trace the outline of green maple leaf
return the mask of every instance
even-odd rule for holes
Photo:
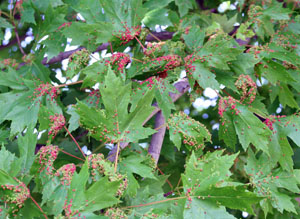
[[[183,38],[188,48],[192,51],[198,51],[203,45],[205,37],[205,31],[201,30],[198,25],[194,25],[188,30],[190,31],[186,34],[183,34]]]
[[[130,83],[126,84],[109,69],[103,85],[101,85],[99,89],[101,94],[105,110],[98,110],[94,108],[90,108],[85,104],[81,102],[78,102],[77,112],[80,116],[80,120],[81,124],[89,129],[92,136],[97,139],[100,139],[105,142],[118,141],[124,141],[133,142],[147,137],[155,132],[155,131],[149,128],[143,128],[143,122],[150,114],[155,109],[151,105],[153,98],[153,89],[148,91],[139,101],[136,108],[132,112],[128,113],[128,109],[130,101],[131,87]]]
[[[212,73],[208,67],[204,64],[198,61],[191,64],[195,67],[195,71],[192,71],[192,75],[189,74],[187,75],[189,79],[191,85],[192,85],[196,82],[193,82],[196,80],[200,86],[204,89],[209,87],[210,88],[217,90],[221,89],[220,88],[220,86],[218,82],[215,78],[216,77],[214,73]]]
[[[271,90],[270,97],[272,103],[276,98],[278,95],[279,99],[280,104],[281,103],[283,107],[290,106],[290,107],[298,109],[299,107],[299,106],[296,100],[295,100],[293,92],[290,89],[287,84],[282,82],[281,84],[280,82],[280,86],[275,86],[271,87],[270,92]]]
[[[259,73],[267,78],[271,83],[276,84],[276,82],[280,81],[281,82],[285,82],[287,83],[295,81],[294,79],[285,68],[285,67],[278,63],[268,59],[264,59],[257,65],[257,69]]]
[[[125,23],[126,24],[130,27],[140,25],[140,23],[144,16],[147,10],[142,6],[142,1],[140,0],[130,0],[121,2],[121,4],[119,0],[101,0],[100,2],[107,16],[111,21],[113,24],[114,28],[116,28],[115,31],[121,30],[125,31],[123,27]]]
[[[198,52],[195,54],[197,55],[204,58],[208,64],[208,66],[225,70],[229,70],[228,64],[226,64],[230,61],[236,60],[238,55],[242,53],[243,49],[234,41],[230,38],[228,39],[227,40],[225,35],[219,35],[214,38],[210,39],[207,43],[205,43],[202,49]]]
[[[223,213],[229,217],[233,217],[228,214],[223,206],[248,212],[254,215],[251,205],[260,201],[261,199],[251,192],[247,191],[242,184],[238,186],[222,186],[222,182],[228,181],[231,174],[229,170],[238,154],[221,156],[224,151],[216,151],[212,153],[208,153],[198,160],[193,153],[188,161],[185,173],[182,178],[185,191],[190,190],[189,194],[193,200],[186,204],[192,209],[185,210],[184,215],[189,215],[198,211],[197,215],[204,215],[206,214],[211,216],[215,213],[218,214]],[[203,205],[208,207],[207,208],[199,207]],[[198,206],[198,210],[196,210],[196,206]]]
[[[131,94],[131,103],[132,105],[130,110],[133,111],[137,106],[138,101],[142,98],[147,91],[151,89],[154,89],[154,95],[157,102],[159,108],[161,109],[165,119],[168,119],[171,113],[171,110],[175,110],[175,106],[170,96],[169,97],[169,93],[178,93],[174,86],[169,83],[166,79],[157,79],[153,77],[152,77],[150,81],[146,81],[141,84],[137,84],[137,86],[135,89],[134,93]]]
[[[210,202],[195,198],[191,198],[192,200],[190,205],[184,210],[184,214],[183,218],[188,218],[195,219],[200,218],[213,219],[217,218],[228,219],[235,219],[235,217],[227,212],[225,207],[223,206],[218,206],[215,204]]]
[[[188,13],[189,9],[193,9],[194,6],[193,3],[194,5],[193,1],[189,0],[175,0],[175,4],[178,6],[180,17],[182,17],[186,15]]]
[[[221,117],[221,126],[225,126],[220,129],[219,133],[222,132],[220,137],[233,148],[236,142],[234,135],[230,141],[229,136],[227,138],[225,135],[232,134],[234,133],[233,126],[240,142],[245,151],[251,142],[256,148],[260,149],[269,154],[268,143],[269,145],[269,139],[272,133],[266,126],[266,125],[261,122],[247,107],[239,103],[236,103],[236,110],[239,112],[237,113],[233,110],[226,110],[226,116]],[[227,134],[227,130],[229,133]]]
[[[21,160],[17,158],[14,154],[10,152],[3,146],[2,145],[0,152],[0,170],[6,171],[8,174],[14,177],[20,172],[21,168],[20,163],[21,165]]]
[[[298,170],[290,171],[285,171],[280,168],[274,169],[275,165],[270,160],[264,153],[257,159],[250,148],[248,152],[249,156],[245,169],[250,178],[250,183],[255,187],[254,193],[261,197],[266,198],[260,202],[260,204],[264,211],[265,215],[272,212],[266,207],[269,203],[280,212],[286,211],[296,213],[295,208],[290,196],[285,193],[282,189],[290,191],[294,193],[299,193],[300,190],[297,185],[299,184],[299,180],[295,177],[299,175]]]
[[[293,149],[292,149],[284,132],[284,128],[279,122],[275,122],[272,126],[273,130],[272,129],[272,134],[269,145],[270,156],[272,157],[272,161],[275,165],[275,163],[279,162],[283,170],[293,171],[293,161],[292,157],[294,153],[293,154]]]
[[[211,142],[211,135],[205,126],[199,122],[189,117],[183,112],[179,112],[179,113],[172,115],[170,119],[168,121],[169,132],[170,136],[170,140],[174,143],[176,147],[180,150],[182,142],[186,145],[188,149],[192,150],[193,149],[198,149],[203,147],[204,146],[204,142]]]
[[[182,179],[185,190],[186,189],[195,187],[195,191],[198,193],[205,191],[213,186],[221,185],[221,181],[227,181],[232,174],[229,170],[233,164],[238,154],[230,155],[226,155],[222,156],[223,151],[216,151],[212,153],[209,152],[199,159],[198,160],[193,152],[186,165],[186,169],[184,174],[182,174]]]

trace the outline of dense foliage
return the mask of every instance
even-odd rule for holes
[[[300,121],[299,106],[300,102],[299,43],[300,26],[299,5],[298,1],[253,0],[223,1],[167,0],[12,0],[1,2],[0,35],[2,42],[0,49],[0,218],[168,218],[172,219],[191,218],[268,218],[299,218],[300,208],[296,198],[300,192]]]

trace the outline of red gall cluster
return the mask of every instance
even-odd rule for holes
[[[6,184],[1,185],[1,190],[3,190],[5,195],[4,194],[1,198],[5,204],[12,204],[12,213],[16,213],[21,207],[23,207],[24,202],[30,197],[30,192],[26,185],[22,182],[15,178],[15,180],[20,184],[16,185],[12,185]],[[7,190],[12,191],[8,194],[4,191],[9,191]]]
[[[150,90],[155,83],[153,80],[154,79],[155,81],[155,77],[153,76],[154,77],[150,77],[145,80],[141,82],[138,83],[141,85],[143,85],[144,83],[148,84],[146,86],[150,88]]]
[[[162,42],[154,43],[149,42],[147,45],[146,49],[144,50],[144,54],[147,56],[149,56],[154,53],[154,52],[159,51],[161,50],[161,46],[166,43]]]
[[[184,34],[188,35],[191,28],[192,27],[186,27],[184,31]]]
[[[7,58],[9,59],[5,59],[0,62],[2,64],[5,66],[9,66],[13,68],[17,69],[19,65],[15,59]]]
[[[72,23],[73,22],[64,22],[63,24],[58,27],[58,31],[59,30],[65,27],[69,27]]]
[[[275,119],[271,119],[267,118],[266,119],[264,122],[267,126],[269,129],[273,131],[273,124],[275,121]]]
[[[100,95],[99,89],[94,89],[96,90],[92,90],[89,94],[90,99],[91,98],[95,98],[96,100],[95,104],[93,101],[94,100],[89,99],[85,100],[88,102],[86,103],[93,104],[93,103],[97,106],[98,106],[100,101],[101,93]]]
[[[240,100],[242,102],[247,98],[249,98],[249,100],[248,104],[250,104],[255,100],[257,88],[256,84],[251,78],[249,75],[245,75],[244,74],[240,75],[235,83],[235,85],[237,88],[242,90],[242,96]]]
[[[198,61],[202,63],[206,62],[207,60],[203,57],[198,56],[193,54],[189,55],[184,58],[184,64],[186,72],[187,77],[188,76],[192,76],[194,71],[196,70],[194,65],[193,64],[193,63]]]
[[[126,30],[124,31],[119,30],[119,32],[111,35],[115,36],[121,40],[121,41],[120,45],[124,45],[131,41],[132,40],[141,33],[141,26],[138,25],[134,27],[128,27],[126,22],[124,22],[123,28]]]
[[[104,215],[109,218],[112,219],[126,219],[129,217],[127,217],[125,212],[119,208],[108,208],[105,213]]]
[[[67,164],[59,168],[55,174],[55,176],[60,177],[61,177],[61,184],[64,185],[68,185],[66,186],[70,185],[71,181],[75,171],[76,171],[76,167],[75,164],[71,163],[72,164]]]
[[[72,205],[73,199],[70,199],[69,204],[68,203],[66,198],[63,208],[65,213],[66,218],[71,218],[71,216],[73,216],[77,214],[77,213],[75,210],[73,213],[71,209]]]
[[[53,168],[53,164],[57,157],[58,153],[58,147],[53,145],[50,145],[46,146],[42,146],[37,155],[39,159],[38,161],[40,165],[39,172],[42,172],[46,167],[46,174],[48,175],[52,175]]]
[[[57,134],[64,126],[66,121],[65,120],[64,116],[60,114],[56,114],[54,115],[50,115],[49,120],[50,118],[50,132],[49,130],[48,135],[53,135],[53,139]]]
[[[209,132],[204,125],[197,121],[191,118],[186,114],[181,111],[175,114],[171,114],[169,119],[168,120],[167,128],[171,133],[172,131],[174,136],[179,134],[182,136],[183,140],[183,144],[185,144],[188,148],[197,149],[201,149],[204,145],[204,141],[210,141],[210,136]],[[207,135],[204,134],[205,131]]]
[[[118,181],[122,180],[118,189],[116,196],[121,197],[127,187],[127,178],[123,175],[114,172],[114,169],[113,164],[105,159],[103,154],[99,153],[100,154],[93,154],[89,155],[88,159],[89,163],[89,167],[91,172],[91,177],[93,181],[98,181],[101,177],[105,176],[109,176],[108,177],[111,182],[114,181]]]
[[[36,88],[34,90],[33,94],[33,98],[35,99],[42,96],[49,95],[51,99],[52,102],[55,98],[57,98],[59,90],[59,89],[52,85],[47,82],[46,84],[41,84]]]
[[[167,62],[164,67],[164,70],[161,72],[168,72],[166,71],[171,70],[177,67],[181,66],[181,61],[182,61],[180,56],[176,55],[166,55],[168,56],[164,56],[156,58],[155,61],[158,61],[159,64],[164,61]]]
[[[106,60],[105,62],[107,63],[105,65],[111,64],[112,66],[117,65],[118,68],[116,69],[122,73],[124,73],[124,70],[127,64],[131,63],[130,56],[128,54],[122,53],[116,53],[111,56],[110,60]]]
[[[234,110],[232,112],[232,114],[238,115],[239,114],[239,110],[236,108],[236,104],[237,100],[230,96],[228,97],[223,97],[219,100],[218,109],[218,114],[222,117],[223,117],[223,113],[229,108],[230,110]]]
[[[163,79],[167,77],[168,75],[168,71],[180,66],[182,61],[180,56],[176,55],[166,55],[168,56],[163,56],[150,60],[151,63],[150,68],[152,64],[153,65],[155,66],[159,65],[163,65],[163,68],[158,70],[157,73],[159,77],[159,78],[163,78]]]
[[[75,71],[88,65],[90,58],[90,53],[84,48],[72,54],[69,58],[69,62],[68,68],[67,70],[71,71]]]

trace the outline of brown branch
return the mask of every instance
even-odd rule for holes
[[[161,149],[163,142],[166,130],[166,122],[164,117],[162,113],[162,111],[161,111],[157,113],[155,121],[155,128],[161,127],[154,135],[153,133],[151,140],[150,145],[148,149],[148,153],[155,159],[156,165],[160,156]]]
[[[20,49],[21,53],[25,56],[26,56],[26,54],[23,49],[21,45],[21,43],[18,32],[17,28],[13,20],[12,24],[13,24],[16,37],[19,49]]]
[[[78,148],[82,154],[84,158],[86,157],[84,153],[76,140],[67,128],[68,127],[64,126],[65,129],[75,143]]]
[[[34,203],[39,209],[45,218],[46,219],[48,219],[47,215],[46,215],[40,206],[32,196],[30,195],[31,200],[34,202]]]

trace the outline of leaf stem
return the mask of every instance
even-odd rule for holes
[[[144,204],[129,206],[122,207],[123,209],[130,208],[142,207],[151,205],[156,204],[162,203],[170,201],[178,200],[187,198],[186,196],[183,196],[179,197],[171,198],[159,201],[156,201]]]
[[[149,33],[150,35],[158,41],[161,42],[161,40],[153,34],[150,32]]]
[[[59,149],[60,151],[70,156],[82,161],[86,161],[78,157],[67,152],[62,149]]]
[[[65,87],[66,86],[78,84],[83,83],[83,80],[78,80],[80,81],[72,82],[67,84],[63,84],[55,86],[55,88]]]
[[[167,178],[166,181],[169,185],[172,191],[173,191],[173,186]],[[157,165],[156,167],[161,174],[161,175],[165,175],[160,169]]]
[[[141,46],[145,52],[146,49],[145,48],[138,38],[135,36],[135,38]]]
[[[40,206],[32,196],[30,195],[31,200],[34,202],[34,203],[39,209],[46,219],[48,219],[47,215],[46,215]]]
[[[117,150],[115,159],[114,168],[114,169],[115,174],[117,170],[118,158],[120,147],[120,143],[118,140],[117,146]]]
[[[138,62],[142,63],[144,62],[140,60],[135,58],[131,57],[131,59]]]
[[[68,127],[64,126],[65,129],[73,140],[77,146],[78,148],[81,152],[84,158],[86,157],[84,153],[76,140],[67,128]]]

